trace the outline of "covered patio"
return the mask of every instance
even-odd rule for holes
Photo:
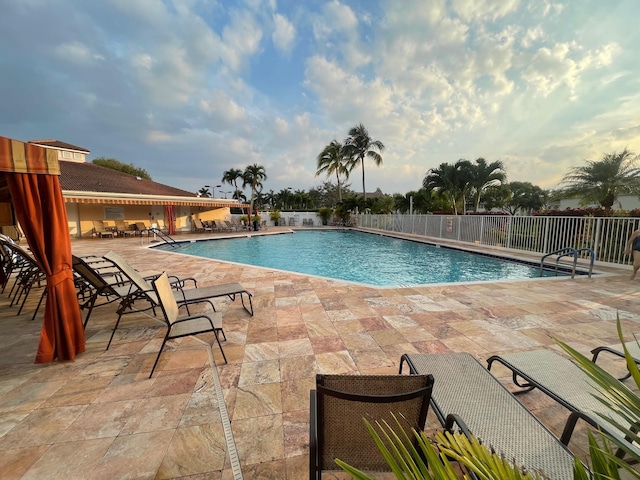
[[[307,477],[308,397],[316,373],[395,373],[402,353],[467,351],[483,361],[492,354],[539,348],[556,349],[551,336],[567,341],[581,352],[616,342],[615,317],[619,310],[626,333],[637,332],[640,309],[638,283],[629,281],[627,269],[607,278],[531,281],[393,289],[378,289],[279,271],[242,266],[150,250],[125,239],[72,241],[74,254],[103,254],[113,248],[140,270],[164,269],[178,275],[195,276],[202,286],[224,282],[239,282],[254,294],[255,317],[251,317],[235,302],[215,302],[224,315],[226,366],[216,350],[206,347],[214,338],[185,338],[170,343],[152,379],[147,378],[164,333],[160,323],[140,314],[127,315],[109,351],[104,350],[115,319],[114,307],[96,308],[86,329],[86,351],[73,361],[34,365],[33,357],[39,342],[40,318],[32,323],[30,307],[20,317],[0,303],[0,392],[0,468],[7,479],[205,478],[209,479],[258,478],[298,479]],[[568,413],[536,391],[519,398],[559,436]],[[583,458],[587,439],[583,429],[575,435],[569,447]],[[496,370],[509,385],[508,371]],[[438,426],[434,418],[428,419],[428,426]],[[621,364],[607,365],[620,372]]]

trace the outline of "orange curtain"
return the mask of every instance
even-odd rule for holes
[[[65,205],[58,177],[54,175],[15,173],[5,173],[16,216],[24,232],[34,257],[46,274],[47,284],[47,299],[42,330],[35,363],[44,363],[59,360],[73,360],[76,355],[85,351],[85,339],[81,315],[74,286],[71,257],[71,246]]]
[[[168,231],[169,235],[175,234],[175,207],[172,205],[165,205],[165,221],[168,226]]]

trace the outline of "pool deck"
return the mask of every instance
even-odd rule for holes
[[[237,281],[253,293],[254,317],[248,316],[238,300],[216,299],[227,338],[223,345],[229,364],[224,363],[211,334],[170,341],[152,379],[147,379],[165,331],[161,323],[141,314],[126,315],[108,352],[104,349],[116,318],[114,305],[96,308],[86,329],[87,351],[71,362],[33,365],[42,322],[30,320],[40,292],[36,290],[20,317],[16,307],[8,307],[7,294],[0,295],[0,467],[2,479],[162,479],[177,478],[227,480],[240,478],[299,479],[308,476],[308,400],[316,373],[396,373],[402,353],[470,352],[483,363],[490,355],[521,350],[547,348],[557,350],[553,337],[563,340],[585,354],[598,345],[617,343],[615,320],[618,311],[627,335],[640,331],[640,280],[629,281],[630,267],[608,269],[608,277],[439,285],[408,288],[377,288],[274,270],[240,265],[151,250],[137,238],[72,240],[73,253],[101,255],[113,249],[140,270],[166,270],[172,274],[196,277],[200,286]],[[536,391],[518,397],[554,432],[560,434],[568,413]],[[583,458],[587,440],[584,428],[578,429],[569,448]],[[620,361],[601,364],[616,373],[624,371]],[[506,369],[493,372],[510,385]],[[428,427],[438,427],[435,417],[430,415]],[[181,235],[178,239],[206,237],[202,235]],[[225,436],[226,417],[232,426]],[[216,365],[209,364],[211,351]]]

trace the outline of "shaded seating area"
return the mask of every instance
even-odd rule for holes
[[[56,360],[73,360],[77,354],[85,351],[85,340],[80,311],[75,293],[71,263],[71,249],[65,203],[59,181],[60,169],[56,151],[0,136],[0,187],[13,207],[17,223],[21,226],[33,257],[45,277],[47,292],[44,316],[38,348],[35,357],[35,363],[47,363]],[[0,282],[4,282],[4,271],[0,270]]]
[[[394,415],[406,423],[408,432],[412,427],[419,431],[424,429],[434,381],[432,375],[316,375],[316,388],[310,392],[309,473],[309,479],[321,479],[323,471],[341,471],[333,459],[338,458],[357,468],[372,471],[389,471],[389,468],[362,420],[366,418],[372,423],[385,420],[391,425],[395,425]]]
[[[537,389],[570,411],[570,414],[566,422],[561,438],[563,444],[568,445],[578,420],[582,420],[595,427],[605,431],[621,440],[626,441],[630,449],[640,452],[633,440],[627,436],[629,430],[637,431],[639,425],[632,425],[623,417],[603,404],[598,398],[603,393],[596,389],[587,374],[569,359],[549,350],[533,350],[489,357],[487,361],[489,370],[494,363],[499,363],[511,371],[514,384],[521,388],[522,393]],[[604,418],[608,418],[620,425],[621,429],[616,428]],[[622,457],[625,452],[619,451],[617,455]]]
[[[431,403],[439,422],[448,430],[460,429],[466,433],[471,433],[496,452],[531,470],[542,470],[549,479],[573,479],[574,457],[564,444],[518,401],[493,375],[468,353],[444,353],[440,354],[406,354],[401,357],[400,373],[406,363],[411,374],[433,374],[434,385]]]

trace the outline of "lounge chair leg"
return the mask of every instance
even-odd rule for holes
[[[45,287],[39,301],[37,306],[34,312],[32,317],[32,321],[34,321],[41,305],[43,301],[47,294],[47,288]]]
[[[214,334],[220,350],[224,360],[225,364],[227,364],[228,363],[226,357],[226,356],[220,342],[218,335],[217,330],[214,330]],[[226,341],[226,338],[225,339]]]
[[[166,334],[161,347],[159,351],[151,371],[149,376],[149,380],[151,378],[158,363],[160,357],[162,353],[167,340],[167,338],[169,334],[169,329]]]
[[[119,323],[122,317],[122,312],[119,312],[119,314],[118,318],[114,327],[107,346],[105,350],[105,351],[109,349],[110,345],[111,344],[114,337],[116,331],[119,325]]]

